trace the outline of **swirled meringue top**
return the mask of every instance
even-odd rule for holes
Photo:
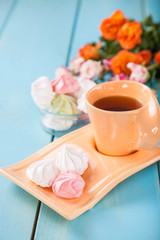
[[[80,148],[71,144],[65,144],[61,147],[61,151],[60,151],[56,160],[56,165],[58,170],[62,172],[69,171],[74,171],[81,175],[85,172],[84,171],[88,168],[88,158],[85,152]]]
[[[52,159],[43,160],[37,161],[32,164],[27,168],[26,173],[28,178],[32,181],[38,185],[39,185],[42,187],[51,187],[54,181],[58,174],[58,171],[55,165],[55,161]]]
[[[76,79],[77,78],[73,76],[67,73],[67,74],[62,75],[59,77],[53,80],[52,80],[51,84],[54,92],[58,94],[64,94],[71,93],[75,91],[79,88],[79,85]]]
[[[62,114],[79,114],[80,112],[77,107],[76,101],[75,98],[67,95],[62,94],[60,95],[55,95],[54,99],[52,101],[51,106],[51,110],[53,113]]]
[[[36,81],[32,83],[31,88],[31,94],[34,101],[36,105],[40,108],[45,109],[52,104],[51,103],[51,102],[55,93],[53,93],[51,84],[48,77],[41,77],[36,80]]]
[[[68,171],[64,173],[61,173],[56,179],[53,184],[52,189],[56,196],[60,197],[61,198],[72,199],[78,197],[83,193],[83,189],[85,185],[85,183],[83,179],[80,175],[73,171]]]
[[[87,91],[88,91],[97,84],[93,81],[89,79],[82,77],[77,77],[77,82],[78,80],[79,86],[80,86],[78,90],[73,93],[73,95],[77,98],[79,98],[83,95],[87,93]]]

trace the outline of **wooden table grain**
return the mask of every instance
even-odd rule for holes
[[[38,121],[38,114],[30,96],[30,85],[36,78],[42,75],[48,75],[51,80],[54,76],[54,72],[60,65],[68,65],[69,61],[77,54],[79,47],[93,40],[97,41],[100,34],[99,29],[99,24],[104,17],[109,16],[115,9],[122,9],[127,17],[139,20],[151,13],[156,21],[160,21],[160,13],[159,15],[160,4],[160,0],[113,0],[115,1],[104,0],[0,0],[0,7],[0,117],[0,167],[7,166],[22,160],[47,144],[51,141],[51,137],[42,130]],[[143,170],[121,183],[102,199],[95,207],[73,221],[68,221],[26,192],[2,176],[0,176],[0,240],[26,240],[30,239],[41,240],[120,240],[160,240],[160,194],[158,164],[154,164]]]

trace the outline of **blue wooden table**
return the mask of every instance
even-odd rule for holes
[[[70,60],[77,54],[79,47],[93,40],[97,41],[100,34],[99,29],[99,25],[102,19],[108,16],[116,9],[122,9],[127,17],[134,18],[139,20],[151,13],[156,21],[160,20],[160,0],[113,0],[115,1],[104,0],[0,0],[0,6],[0,121],[0,167],[6,166],[20,161],[32,154],[47,144],[51,141],[51,136],[47,135],[41,128],[38,122],[38,114],[31,98],[30,91],[31,82],[43,74],[53,79],[55,69],[62,65],[67,65]],[[26,192],[2,176],[0,176],[0,240],[26,240],[30,239],[43,240],[135,240],[160,240],[160,194],[158,164],[157,163],[134,175],[120,184],[99,202],[95,207],[73,221],[68,221]]]

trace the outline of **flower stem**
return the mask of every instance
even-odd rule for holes
[[[153,64],[147,67],[147,70],[152,70],[158,67],[159,66],[156,62],[155,64]]]

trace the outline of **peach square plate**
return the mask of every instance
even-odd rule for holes
[[[31,194],[44,203],[67,219],[71,220],[77,217],[86,211],[90,209],[112,189],[119,183],[130,176],[144,168],[152,164],[160,159],[160,146],[153,150],[141,150],[126,156],[117,157],[107,156],[100,153],[96,150],[94,139],[92,133],[91,126],[90,124],[86,126],[68,134],[51,143],[36,153],[19,163],[6,167],[0,168],[0,173]],[[53,157],[55,159],[60,146],[65,143],[75,144],[77,145],[89,153],[90,159],[90,163],[89,167],[82,176],[86,183],[83,194],[78,198],[70,200],[62,199],[57,197],[53,193],[51,188],[43,188],[33,183],[27,178],[26,173],[26,168],[32,163],[36,161]]]

